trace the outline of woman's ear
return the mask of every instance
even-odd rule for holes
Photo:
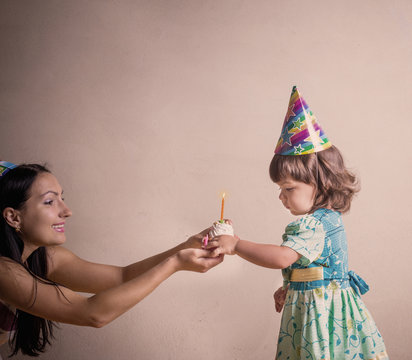
[[[5,220],[8,224],[9,225],[18,231],[20,229],[21,223],[21,219],[20,212],[17,210],[10,207],[8,207],[3,210],[3,216]]]

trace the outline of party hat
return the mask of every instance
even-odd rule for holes
[[[292,90],[287,113],[283,125],[280,137],[275,148],[275,154],[284,155],[303,155],[318,152],[326,149],[332,146],[326,135],[307,104],[295,86],[294,86]]]
[[[6,161],[0,161],[0,176],[2,176],[6,174],[7,172],[16,167],[18,166],[14,164]]]

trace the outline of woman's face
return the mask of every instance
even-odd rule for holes
[[[315,186],[298,181],[295,180],[289,177],[288,177],[277,183],[280,188],[280,193],[279,198],[282,202],[285,207],[294,215],[303,215],[308,213],[312,209],[314,201],[315,193]]]
[[[19,210],[20,214],[20,235],[25,245],[25,251],[42,246],[59,245],[65,242],[65,220],[72,214],[69,208],[65,204],[62,195],[63,192],[59,183],[54,175],[45,172],[38,174],[29,192],[29,197],[22,209]]]

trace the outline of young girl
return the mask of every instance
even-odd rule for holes
[[[286,227],[282,245],[260,244],[225,235],[212,239],[208,246],[216,247],[215,254],[236,254],[255,264],[270,268],[283,269],[284,286],[275,293],[276,309],[279,313],[284,306],[279,336],[276,359],[388,359],[383,340],[372,318],[360,296],[368,290],[366,283],[352,271],[348,271],[347,241],[341,215],[349,210],[353,195],[358,191],[356,177],[346,169],[340,151],[330,143],[306,104],[294,86],[284,125],[270,167],[270,177],[279,186],[280,192],[279,198],[286,209],[300,218]]]
[[[54,321],[84,326],[100,327],[106,325],[137,304],[172,274],[180,270],[204,272],[223,261],[223,257],[211,257],[210,251],[200,249],[202,237],[210,230],[208,229],[173,248],[157,255],[124,267],[92,263],[82,259],[61,246],[65,241],[65,223],[72,213],[63,200],[60,183],[44,166],[33,164],[16,166],[6,162],[0,162],[0,268],[0,345],[10,340],[13,356],[20,350],[23,354],[38,356],[52,340]],[[82,292],[96,294],[88,298],[77,293]]]

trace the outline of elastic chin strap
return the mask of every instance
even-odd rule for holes
[[[319,153],[315,152],[316,158],[316,184],[318,190],[319,188],[319,163],[318,154]]]
[[[316,160],[316,191],[318,191],[320,187],[319,180],[319,163],[318,154],[319,153],[315,152]]]

